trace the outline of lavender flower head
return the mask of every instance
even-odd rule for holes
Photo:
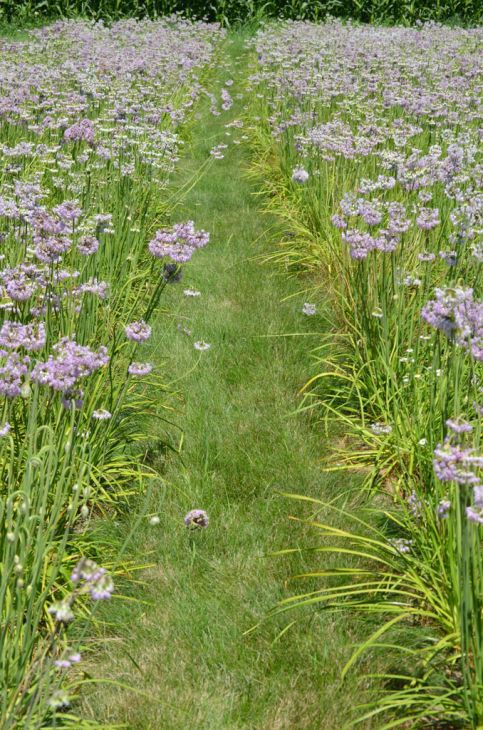
[[[95,236],[87,235],[82,237],[79,241],[77,245],[77,249],[80,254],[84,256],[88,256],[96,253],[99,247],[99,241]]]
[[[22,348],[28,351],[36,351],[41,349],[45,346],[46,340],[46,332],[44,323],[32,324],[24,325],[18,322],[12,321],[5,321],[0,329],[0,346],[9,349],[15,349]]]
[[[6,396],[10,398],[14,398],[22,394],[22,380],[28,373],[30,362],[29,356],[21,357],[15,352],[8,355],[4,352],[0,352],[0,368],[0,395]]]
[[[68,338],[62,338],[59,343],[53,346],[53,353],[46,362],[38,362],[32,370],[32,380],[42,385],[47,385],[58,391],[69,391],[74,387],[78,379],[86,377],[107,364],[109,360],[106,347],[101,346],[96,352],[87,346],[80,345]]]
[[[468,448],[464,448],[459,444],[452,444],[451,437],[447,437],[443,445],[439,444],[434,452],[433,467],[436,475],[440,481],[447,482],[452,481],[461,485],[480,486],[480,479],[474,471],[483,468],[483,456],[476,455],[473,449]]]
[[[205,246],[209,241],[209,233],[202,231],[196,231],[192,220],[187,222],[173,225],[170,229],[162,230],[158,230],[154,238],[149,244],[149,250],[156,258],[169,258],[173,261],[180,264],[189,261],[196,250]]]
[[[71,602],[67,599],[63,599],[65,600],[55,602],[49,606],[48,613],[52,615],[57,623],[68,623],[74,619],[74,614],[71,607]]]
[[[66,669],[70,668],[74,664],[76,664],[80,662],[82,658],[80,653],[76,652],[68,651],[63,658],[54,661],[55,666],[59,669]]]
[[[419,228],[423,230],[430,230],[438,226],[440,222],[439,217],[439,210],[430,208],[421,208],[417,216],[416,221]]]
[[[79,121],[66,129],[64,133],[64,139],[67,141],[85,141],[90,145],[94,145],[94,140],[95,130],[93,122],[89,119],[86,118]]]
[[[456,434],[468,433],[472,432],[473,428],[471,424],[461,419],[447,419],[446,424],[451,431]]]
[[[421,316],[429,325],[441,331],[458,346],[467,351],[478,361],[483,361],[483,301],[474,301],[472,288],[465,289],[457,287],[444,289],[435,288],[435,298],[427,303],[422,309]]]
[[[26,301],[31,298],[42,283],[43,271],[35,265],[21,264],[14,268],[7,268],[0,272],[0,277],[4,283],[7,295],[14,301],[21,302]]]
[[[128,369],[128,373],[132,375],[139,376],[143,376],[147,375],[152,371],[153,367],[150,363],[133,362],[129,365]]]
[[[451,501],[447,499],[442,499],[439,503],[437,507],[437,515],[440,520],[445,519],[448,517],[451,506]]]
[[[293,181],[299,184],[305,184],[309,178],[309,173],[305,169],[300,167],[296,167],[293,171],[292,176]]]
[[[0,428],[0,438],[5,438],[3,437],[7,436],[11,429],[11,426],[9,422],[5,422]]]
[[[112,579],[105,569],[97,565],[96,561],[86,558],[82,558],[75,567],[71,575],[71,580],[75,587],[79,589],[83,592],[88,592],[93,600],[104,600],[110,598],[114,590],[114,585]]]
[[[141,321],[136,321],[129,324],[125,327],[125,334],[127,338],[132,341],[139,342],[143,342],[149,339],[151,335],[152,331],[151,327],[143,320],[139,320]]]
[[[189,528],[207,528],[209,523],[209,518],[207,514],[204,510],[194,509],[187,513],[184,519],[185,525]]]
[[[53,208],[53,212],[65,223],[72,223],[76,221],[82,214],[82,209],[79,205],[78,201],[74,200],[67,200],[62,203],[58,205]]]
[[[466,508],[466,514],[469,521],[479,525],[483,525],[483,485],[475,485],[473,492],[473,505]]]

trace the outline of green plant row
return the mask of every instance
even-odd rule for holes
[[[304,22],[262,29],[255,44],[258,60],[252,75],[255,124],[253,135],[257,166],[266,179],[267,207],[283,219],[289,231],[271,257],[293,272],[311,271],[316,280],[310,297],[331,300],[331,330],[314,353],[318,373],[306,384],[304,406],[318,413],[330,438],[342,423],[346,441],[335,440],[325,467],[343,478],[349,469],[365,474],[368,506],[354,517],[340,504],[305,499],[312,514],[307,522],[320,537],[320,547],[310,549],[314,569],[296,578],[302,582],[320,578],[320,589],[298,593],[278,607],[280,612],[296,606],[361,611],[375,618],[374,632],[356,651],[344,671],[344,677],[363,653],[396,652],[397,658],[383,676],[387,693],[361,712],[360,722],[378,721],[377,727],[433,727],[480,728],[483,721],[483,605],[481,449],[482,318],[480,230],[469,222],[482,203],[471,182],[478,168],[475,117],[457,89],[440,117],[434,118],[418,101],[436,95],[446,73],[456,73],[444,55],[463,56],[470,67],[477,62],[478,33],[433,27],[420,30],[345,27],[334,21],[322,27]],[[327,556],[338,558],[338,568],[325,566]],[[334,528],[333,518],[346,520],[346,529]],[[412,69],[421,62],[425,70],[413,76]]]
[[[165,264],[163,251],[150,251],[147,244],[166,226],[175,203],[167,187],[181,147],[181,130],[200,91],[200,80],[221,36],[218,26],[160,23],[127,23],[107,29],[82,22],[67,22],[33,32],[22,43],[3,40],[0,81],[3,105],[0,123],[0,248],[0,392],[0,724],[3,729],[44,727],[47,722],[81,725],[67,712],[74,688],[86,680],[82,667],[82,647],[70,630],[75,618],[89,616],[96,601],[111,598],[116,573],[125,573],[128,567],[95,539],[96,517],[110,518],[127,506],[129,496],[142,494],[150,483],[162,481],[145,460],[146,442],[166,442],[171,410],[162,372],[145,358],[165,287],[177,276],[178,263]],[[172,59],[189,59],[189,72]],[[148,57],[151,76],[144,69]]]
[[[125,17],[158,17],[175,13],[182,13],[188,17],[220,22],[229,25],[258,21],[265,18],[322,20],[329,16],[352,20],[364,23],[399,23],[407,25],[420,21],[429,21],[471,24],[481,22],[481,4],[476,0],[441,0],[435,3],[424,0],[313,0],[222,0],[214,0],[208,4],[200,0],[1,0],[0,5],[0,18],[8,22],[37,22],[42,18],[74,17],[79,16],[91,18],[113,20]]]

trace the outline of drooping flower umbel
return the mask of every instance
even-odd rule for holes
[[[472,288],[457,288],[436,289],[434,298],[423,307],[422,314],[423,319],[433,327],[440,330],[457,345],[466,350],[478,361],[483,361],[483,301],[475,301]]]
[[[187,513],[184,519],[185,525],[189,528],[204,528],[208,527],[209,522],[209,518],[207,514],[204,510],[198,509],[194,509]]]
[[[31,376],[34,381],[42,385],[46,385],[58,391],[67,391],[73,388],[79,380],[88,376],[108,363],[109,359],[106,348],[102,345],[96,352],[87,346],[80,345],[65,336],[60,342],[53,346],[53,354],[44,362],[38,362],[33,369]]]
[[[209,233],[202,231],[196,231],[192,220],[187,222],[173,225],[170,229],[158,230],[154,238],[149,244],[149,250],[156,258],[167,258],[179,264],[189,261],[196,250],[205,246],[209,241]]]

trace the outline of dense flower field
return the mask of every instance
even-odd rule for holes
[[[481,29],[448,28],[430,23],[404,28],[289,22],[263,25],[254,38],[234,37],[227,44],[221,26],[174,17],[155,21],[61,22],[27,33],[24,41],[0,39],[0,518],[0,723],[2,728],[91,727],[76,717],[71,699],[91,681],[81,641],[100,602],[109,600],[130,567],[104,550],[95,528],[162,480],[146,443],[165,436],[169,397],[159,358],[158,328],[172,314],[159,306],[166,286],[180,280],[182,267],[211,239],[235,229],[224,223],[223,174],[231,176],[227,197],[233,218],[234,184],[246,171],[233,146],[250,141],[255,184],[264,179],[267,205],[282,220],[286,234],[267,258],[283,262],[286,271],[310,273],[296,317],[328,332],[313,355],[317,373],[306,383],[301,411],[317,413],[333,448],[323,464],[342,481],[330,503],[297,494],[312,511],[307,530],[322,540],[303,558],[309,588],[284,600],[273,610],[278,616],[295,605],[366,613],[367,638],[344,665],[342,682],[363,655],[374,657],[376,685],[385,692],[361,707],[358,720],[364,727],[483,728],[483,453],[481,447],[483,372],[481,97]],[[209,395],[249,377],[233,359],[230,322],[240,348],[285,334],[268,328],[256,296],[244,294],[241,275],[239,293],[218,289],[221,305],[235,317],[250,303],[258,326],[220,315],[219,338],[197,339],[186,316],[172,330],[207,366]],[[217,507],[234,509],[230,492],[245,482],[253,455],[245,444],[245,414],[220,407],[214,430],[207,410],[191,437],[203,460],[199,481],[212,486]],[[222,577],[228,563],[211,505],[194,503],[180,523],[189,548],[185,577],[198,570],[196,537],[209,536],[200,559]],[[229,489],[217,472],[225,458],[215,428],[239,435],[240,454]],[[278,436],[251,421],[262,460],[286,471]],[[182,183],[178,164],[192,128],[205,145]],[[202,314],[218,301],[196,281],[183,294]],[[184,208],[194,214],[179,217],[177,208],[205,173],[216,168],[221,174]],[[242,547],[257,554],[271,543],[253,515],[257,538]],[[236,225],[256,232],[266,225],[249,226],[246,185]],[[247,707],[245,670],[241,689],[221,699]],[[229,625],[239,608],[234,595],[221,612]],[[197,475],[186,474],[183,498],[191,499]],[[231,111],[207,132],[193,125]],[[221,659],[208,655],[204,666],[218,675]],[[190,618],[204,606],[194,588]],[[150,529],[167,523],[157,514],[146,515]],[[229,665],[226,682],[236,687],[236,671]],[[357,508],[352,507],[351,484],[357,484]],[[230,155],[238,160],[239,171],[230,170]],[[279,632],[269,653],[293,623]],[[204,205],[205,223],[195,222]]]
[[[270,175],[272,205],[290,225],[290,236],[281,243],[280,257],[295,267],[324,268],[334,290],[332,333],[317,352],[320,373],[307,385],[308,398],[316,399],[330,434],[335,423],[343,423],[351,446],[335,445],[337,470],[360,468],[367,476],[367,488],[379,493],[370,515],[347,516],[347,532],[333,530],[328,516],[318,528],[332,539],[335,553],[344,548],[348,562],[339,561],[340,569],[317,574],[337,576],[331,587],[295,598],[294,603],[348,604],[381,617],[376,632],[356,652],[346,672],[364,649],[396,652],[387,695],[366,709],[366,718],[398,709],[389,728],[419,721],[425,726],[480,727],[483,721],[483,566],[481,556],[483,505],[481,418],[483,411],[482,191],[479,146],[481,102],[481,30],[450,29],[429,23],[413,29],[360,27],[333,22],[323,25],[295,22],[263,29],[253,43],[259,58],[250,80],[256,96],[258,146],[267,161],[259,166]],[[402,627],[414,626],[410,647]],[[351,555],[364,558],[364,565],[355,568]]]
[[[166,284],[208,237],[190,222],[169,228],[168,195],[164,193],[182,145],[179,132],[203,90],[202,77],[224,32],[217,26],[169,19],[156,22],[122,21],[107,29],[102,23],[60,22],[31,33],[26,41],[1,40],[0,79],[0,393],[2,397],[0,435],[1,502],[0,563],[0,713],[3,728],[39,727],[48,714],[69,704],[62,672],[81,661],[79,650],[68,641],[68,627],[76,614],[86,615],[91,601],[109,598],[114,588],[112,575],[97,563],[104,557],[89,539],[90,515],[126,499],[150,473],[139,463],[133,444],[146,434],[139,416],[162,407],[162,377],[143,356],[143,344],[151,337],[150,321]]]

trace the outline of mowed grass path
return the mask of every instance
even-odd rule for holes
[[[190,219],[211,233],[211,242],[186,268],[183,281],[168,288],[168,307],[175,312],[170,330],[159,332],[151,354],[168,373],[178,373],[183,400],[177,418],[186,433],[182,459],[169,458],[166,473],[167,491],[156,496],[151,511],[160,515],[160,525],[153,527],[145,521],[129,550],[132,560],[151,563],[134,592],[137,602],[112,601],[104,613],[111,625],[94,666],[94,675],[110,678],[133,689],[101,685],[85,696],[85,714],[101,723],[119,723],[128,728],[204,729],[261,728],[342,728],[363,690],[362,669],[342,685],[339,673],[358,637],[345,615],[310,610],[284,614],[244,636],[281,599],[291,593],[285,579],[304,568],[303,557],[275,558],[266,555],[275,549],[316,542],[316,537],[289,520],[289,514],[302,514],[301,509],[278,494],[283,490],[329,499],[342,486],[321,471],[320,460],[325,446],[321,435],[303,414],[292,415],[300,401],[297,393],[310,373],[310,351],[319,341],[323,318],[303,316],[302,283],[260,262],[259,256],[270,251],[275,222],[262,213],[255,183],[245,176],[250,154],[246,144],[232,144],[245,130],[225,129],[226,122],[243,115],[244,98],[227,114],[215,118],[204,108],[187,145],[177,182],[184,183],[198,170],[215,144],[228,143],[225,159],[214,162],[185,198],[173,219]],[[247,56],[240,38],[229,40],[212,87],[217,96],[224,81],[233,78],[232,96],[242,91],[238,82],[246,75]],[[184,514],[192,508],[204,508],[210,516],[209,529],[190,535],[183,524]],[[212,345],[208,351],[199,354],[192,345],[201,338]],[[182,292],[187,286],[201,291],[200,298],[185,298]],[[178,322],[193,332],[191,337],[178,331]],[[280,631],[296,618],[298,622],[279,638]],[[283,336],[294,332],[307,336]]]

